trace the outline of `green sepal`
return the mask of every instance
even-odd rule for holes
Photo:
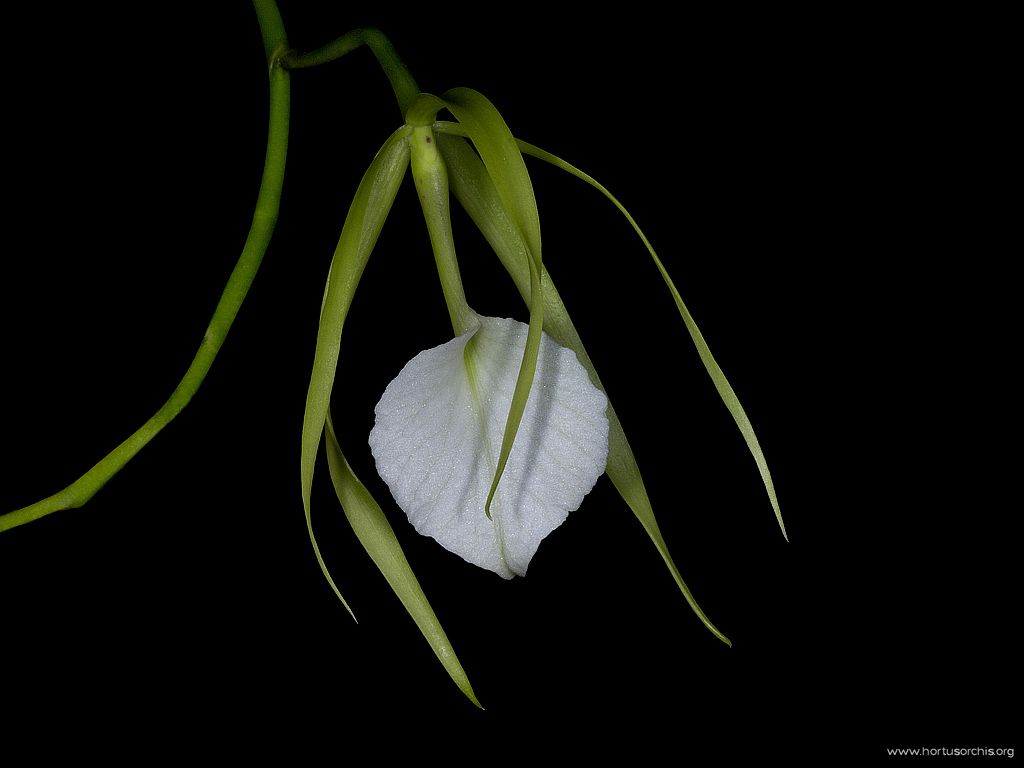
[[[469,682],[468,678],[410,566],[393,530],[380,506],[353,472],[338,443],[330,415],[328,415],[326,430],[326,449],[330,474],[341,506],[360,543],[379,569],[422,633],[438,658],[460,690],[478,707],[482,708]]]
[[[467,88],[456,88],[446,92],[442,98],[449,111],[453,114],[479,153],[498,195],[510,215],[512,221],[522,233],[533,257],[539,262],[541,251],[540,221],[532,184],[519,146],[504,120],[492,103],[477,91]]]
[[[678,310],[702,361],[720,397],[736,423],[754,459],[784,537],[788,539],[772,478],[763,452],[752,425],[731,385],[712,354],[702,334],[667,271],[650,242],[626,208],[602,185],[590,176],[558,157],[526,142],[518,141],[519,148],[525,153],[549,163],[589,184],[600,192],[622,213],[646,247],[675,302]]]
[[[481,231],[512,278],[524,299],[530,295],[529,254],[525,240],[510,218],[482,163],[465,140],[457,136],[438,133],[438,145],[448,167],[451,190]],[[672,559],[658,525],[636,461],[619,419],[609,397],[609,449],[606,473],[649,536],[691,608],[709,630],[725,643],[731,645],[731,641],[717,629],[700,607]],[[546,268],[543,268],[545,331],[560,344],[573,350],[590,375],[592,382],[607,393]],[[459,129],[450,132],[446,126],[434,126],[448,133],[462,133]]]
[[[311,522],[311,494],[315,463],[321,435],[327,419],[336,371],[344,322],[363,271],[392,205],[409,163],[410,153],[407,138],[411,129],[404,125],[390,137],[377,154],[362,179],[349,209],[329,271],[327,286],[321,310],[313,368],[306,401],[303,423],[301,461],[301,490],[308,532],[319,564],[330,585],[343,604],[352,612],[330,575],[317,545]]]

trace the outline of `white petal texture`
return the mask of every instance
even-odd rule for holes
[[[577,508],[605,469],[608,447],[607,397],[595,387],[574,353],[543,334],[532,390],[506,467],[493,500],[489,520],[484,510],[500,452],[504,429],[527,336],[527,325],[513,320],[481,317],[479,328],[414,357],[386,389],[376,408],[376,423],[368,439],[379,473],[417,531],[434,539],[464,559],[507,578],[524,574],[541,541]]]

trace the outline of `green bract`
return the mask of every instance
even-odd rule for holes
[[[765,458],[747,416],[660,260],[632,217],[601,184],[565,161],[515,138],[494,105],[479,92],[461,87],[437,96],[422,93],[386,38],[376,30],[357,30],[308,55],[291,52],[273,0],[254,0],[264,39],[270,82],[270,126],[263,180],[249,237],[193,362],[169,401],[142,427],[75,483],[43,501],[0,517],[0,531],[86,502],[187,405],[206,375],[253,280],[272,233],[279,206],[287,147],[290,70],[326,63],[364,44],[374,52],[393,88],[405,121],[384,143],[364,175],[348,211],[327,278],[303,422],[300,468],[302,501],[313,551],[328,581],[350,613],[321,556],[314,532],[310,507],[316,458],[324,435],[331,478],[345,515],[357,536],[460,689],[479,706],[468,679],[413,572],[383,510],[353,472],[339,445],[331,416],[331,397],[339,366],[342,330],[358,284],[406,173],[411,168],[456,339],[420,354],[392,384],[379,404],[372,443],[378,469],[414,525],[464,557],[507,577],[523,573],[541,539],[574,510],[603,470],[647,532],[683,594],[703,623],[724,642],[730,642],[699,608],[668,551],[624,429],[542,258],[540,218],[524,154],[539,158],[583,180],[606,196],[634,227],[663,278],[709,374],[754,457],[783,533],[781,513]],[[513,280],[528,308],[528,324],[478,316],[467,304],[458,267],[450,220],[450,193],[465,208]],[[459,431],[459,440],[425,442],[447,431],[443,420]],[[422,461],[435,455],[447,473],[433,473]],[[419,391],[415,375],[445,391]],[[419,485],[431,484],[431,503],[424,503]],[[443,109],[456,121],[437,120]],[[417,468],[404,469],[406,455]]]

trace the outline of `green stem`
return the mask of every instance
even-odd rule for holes
[[[416,99],[420,92],[418,85],[408,69],[398,55],[390,40],[379,30],[372,28],[360,28],[349,32],[330,43],[311,52],[302,54],[291,52],[283,57],[284,66],[290,69],[307,68],[327,63],[341,57],[363,45],[368,46],[378,61],[389,81],[394,92],[403,118]]]
[[[280,59],[281,54],[287,50],[287,37],[281,16],[275,0],[253,0],[254,9],[257,15],[264,46],[265,57],[271,66]]]
[[[287,50],[287,41],[283,24],[274,0],[252,0],[260,26],[269,67],[270,91],[270,114],[267,148],[263,176],[250,230],[239,259],[226,285],[197,353],[184,376],[165,404],[140,428],[80,478],[63,490],[30,506],[0,516],[0,531],[14,528],[60,510],[80,507],[90,499],[151,440],[182,411],[199,389],[224,341],[252,283],[269,243],[277,218],[285,169],[289,122],[290,80],[288,72],[281,64],[281,57]]]

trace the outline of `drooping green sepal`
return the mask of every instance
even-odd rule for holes
[[[476,224],[511,276],[525,301],[530,295],[529,250],[525,240],[511,219],[480,159],[463,138],[438,133],[438,146],[447,164],[452,192]],[[700,607],[672,559],[658,525],[637,464],[611,400],[608,407],[609,435],[607,474],[652,541],[690,607],[709,630],[725,643],[731,645],[731,641],[717,629]],[[594,385],[606,391],[574,325],[546,269],[542,267],[545,331],[561,344],[573,350],[590,375]],[[461,126],[450,132],[461,134]]]
[[[319,564],[332,588],[344,604],[348,606],[327,570],[313,532],[310,505],[315,462],[320,440],[327,418],[340,349],[341,336],[345,320],[361,276],[395,198],[409,162],[408,127],[404,125],[390,137],[375,157],[361,181],[347,215],[331,265],[320,317],[313,368],[306,401],[302,432],[301,487],[308,532]]]
[[[338,443],[331,418],[328,413],[326,428],[326,449],[331,479],[345,515],[362,546],[377,566],[422,633],[455,684],[477,707],[482,707],[454,650],[412,570],[388,520],[379,505],[351,469]]]
[[[772,478],[764,454],[752,425],[735,392],[709,348],[702,334],[667,271],[650,242],[628,211],[606,188],[590,176],[557,156],[526,142],[518,141],[519,148],[525,153],[549,163],[591,185],[607,198],[625,217],[646,247],[675,302],[682,319],[704,365],[720,397],[736,423],[754,459],[784,537],[788,539]]]

